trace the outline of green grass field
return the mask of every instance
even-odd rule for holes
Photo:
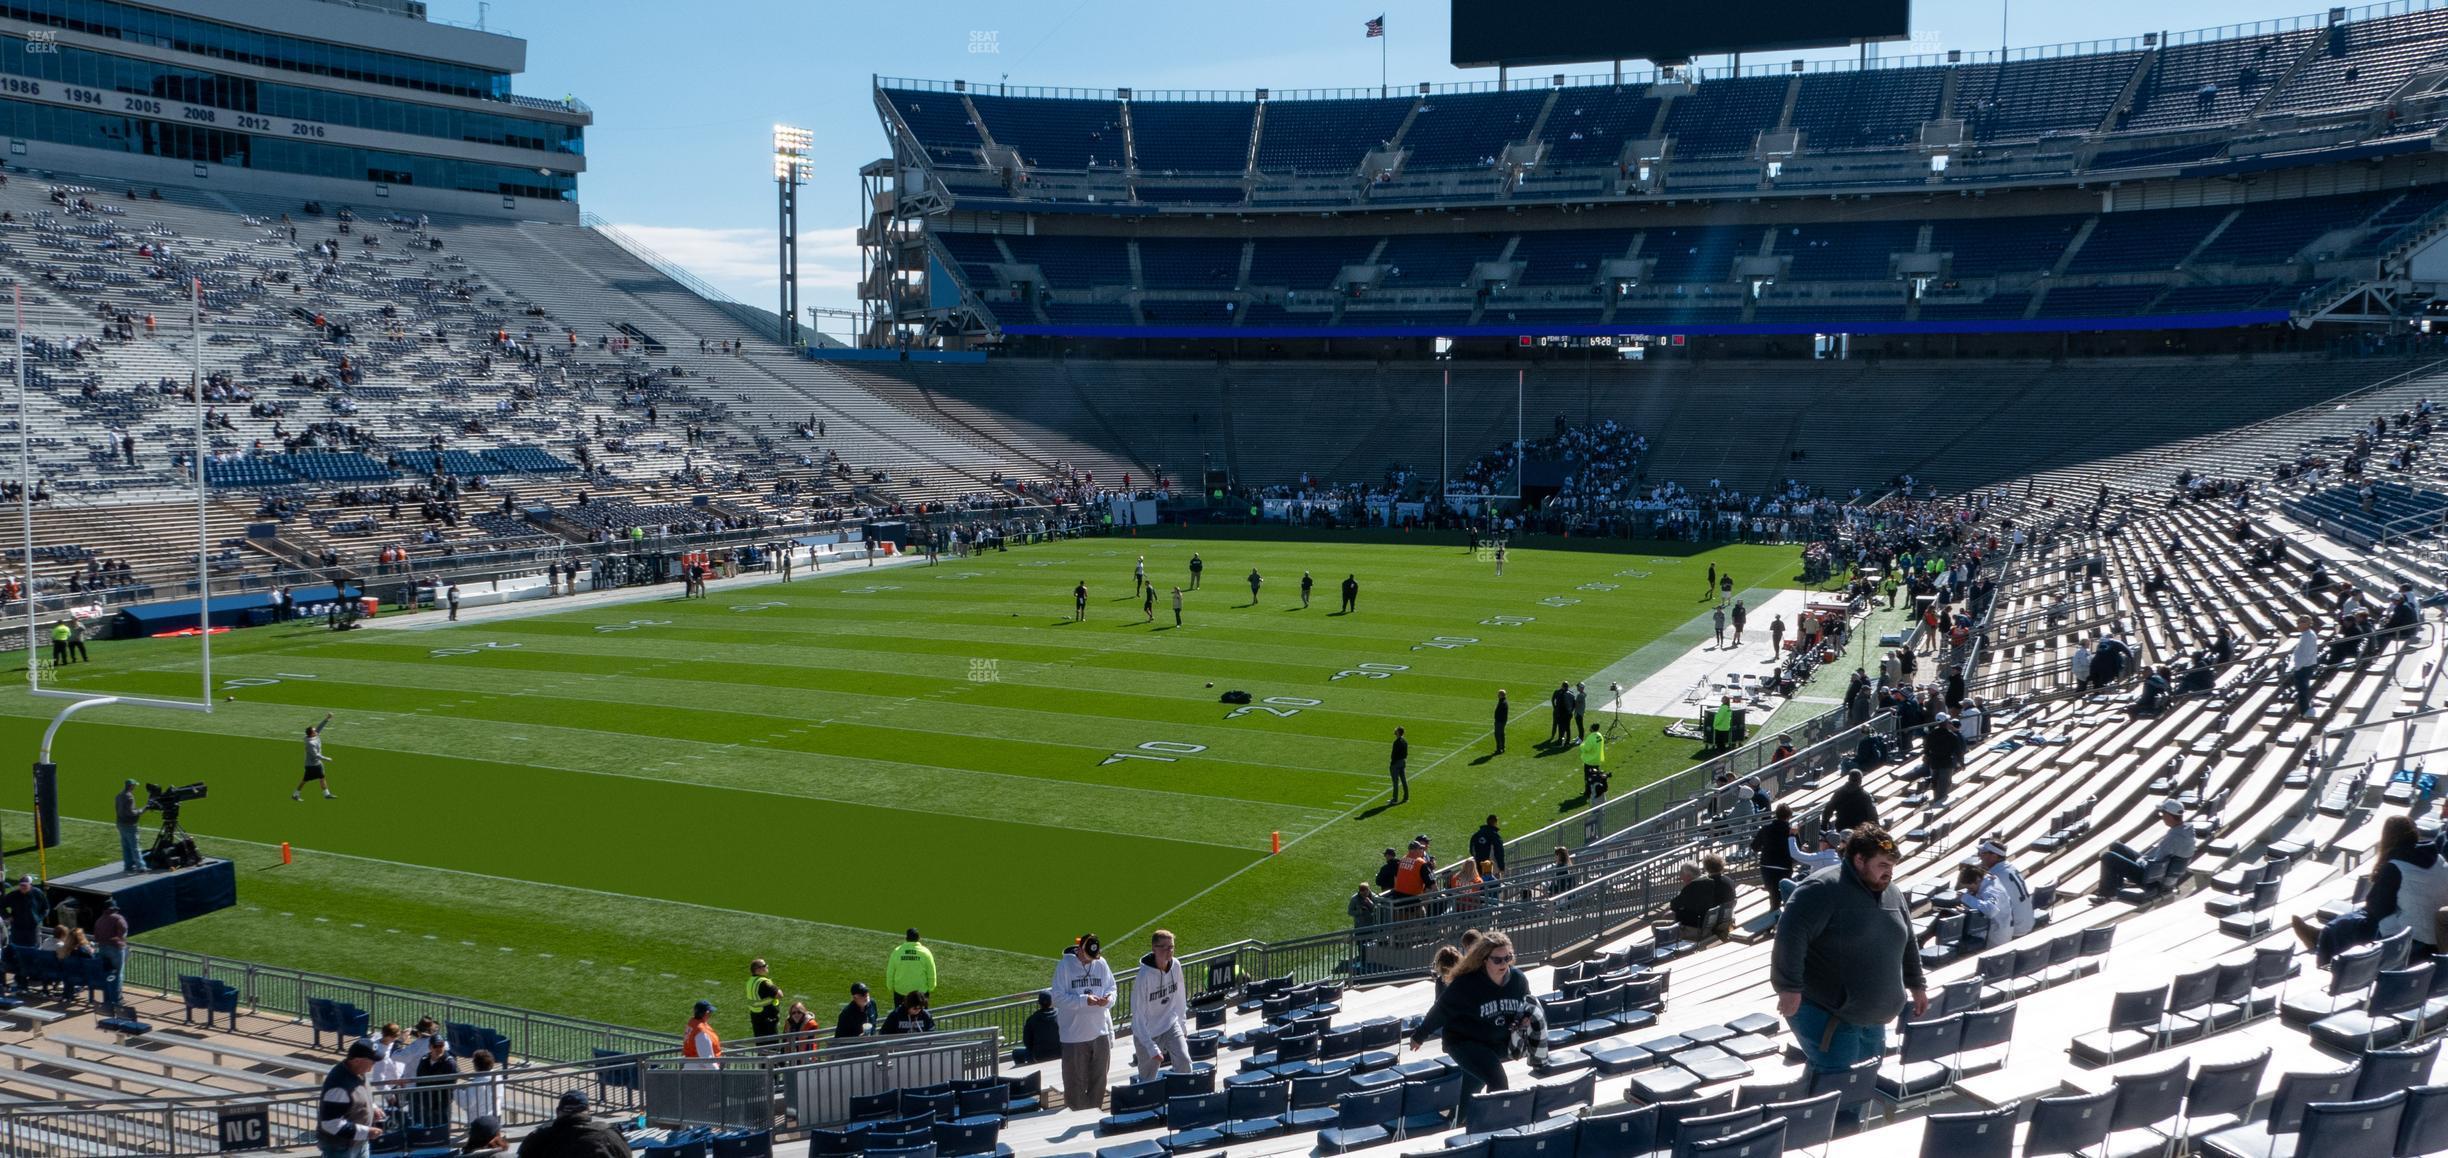
[[[212,785],[186,819],[207,851],[239,863],[240,908],[151,935],[164,945],[480,997],[646,1027],[677,1026],[695,997],[736,998],[750,956],[768,956],[783,986],[828,1013],[852,979],[880,981],[883,956],[908,924],[924,929],[942,968],[941,1004],[1042,986],[1058,947],[1094,930],[1126,961],[1160,921],[1190,948],[1243,937],[1295,936],[1338,926],[1351,885],[1373,873],[1379,848],[1427,831],[1449,861],[1487,811],[1521,834],[1559,817],[1580,791],[1577,761],[1540,754],[1546,690],[1649,649],[1662,658],[1706,634],[1700,574],[1711,561],[1760,588],[1792,581],[1792,549],[1736,546],[1688,557],[1584,550],[1516,550],[1502,579],[1461,549],[1400,542],[1142,537],[1072,541],[959,561],[716,585],[705,601],[654,597],[432,628],[331,634],[314,625],[240,631],[215,639],[214,678],[236,697],[209,716],[122,705],[86,711],[65,727],[55,748],[69,817],[53,875],[117,859],[108,808],[121,777]],[[199,687],[195,641],[102,643],[55,682],[73,690],[192,698]],[[1618,793],[1697,758],[1650,720],[1613,750]],[[1176,630],[1162,596],[1153,627],[1130,594],[1132,561],[1143,551],[1157,583],[1184,583],[1191,551],[1205,555],[1207,581]],[[326,743],[336,800],[293,801],[304,725],[336,712]],[[6,696],[0,737],[29,760],[58,701]],[[1409,728],[1414,801],[1385,810],[1387,746],[1394,726]],[[1489,761],[1489,710],[1500,686],[1517,705],[1509,753]],[[1358,613],[1338,615],[1336,587],[1348,572],[1363,584]],[[1090,584],[1089,619],[1071,624],[1071,585]],[[12,850],[29,840],[19,811],[0,825]],[[1238,687],[1261,709],[1234,712],[1217,695]],[[719,1022],[744,1034],[745,1007],[729,1000]],[[1317,575],[1314,607],[1299,607],[1301,569]],[[1254,606],[1244,578],[1254,565],[1268,578]]]

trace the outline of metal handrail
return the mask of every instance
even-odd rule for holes
[[[1194,992],[1221,995],[1250,978],[1288,976],[1296,982],[1378,983],[1405,980],[1420,975],[1434,946],[1452,941],[1467,927],[1502,927],[1513,937],[1526,965],[1615,932],[1662,903],[1646,884],[1638,897],[1612,892],[1604,905],[1591,908],[1588,874],[1598,871],[1620,891],[1630,870],[1641,865],[1670,865],[1706,846],[1737,862],[1750,855],[1739,825],[1709,816],[1708,805],[1719,790],[1709,775],[1691,776],[1740,753],[1732,753],[1676,777],[1654,807],[1635,807],[1636,820],[1610,833],[1605,830],[1607,810],[1622,807],[1631,797],[1609,800],[1568,819],[1584,826],[1579,847],[1605,849],[1595,861],[1579,862],[1559,873],[1548,867],[1505,878],[1493,888],[1494,898],[1466,893],[1429,893],[1424,901],[1387,906],[1394,913],[1452,905],[1439,911],[1272,942],[1244,940],[1181,956]],[[1782,788],[1783,775],[1833,770],[1864,734],[1894,735],[1894,713],[1884,711],[1865,724],[1839,731],[1783,762],[1766,763],[1754,774],[1774,791]],[[993,1027],[1016,1041],[1024,1020],[1037,1009],[1036,991],[937,1007],[931,1011],[939,1027]],[[1138,971],[1116,971],[1115,1024],[1127,1028],[1129,997]],[[1523,897],[1517,886],[1551,882],[1563,874],[1579,883],[1562,893]],[[1553,825],[1506,843],[1525,852],[1543,847]],[[1696,794],[1674,786],[1691,781],[1709,785]],[[1819,718],[1841,717],[1842,708]]]
[[[631,255],[680,285],[758,336],[760,342],[774,340],[762,312],[736,299],[705,281],[674,260],[658,252],[589,210],[581,214],[581,225],[594,230]]]
[[[562,1094],[586,1092],[594,1113],[634,1114],[642,1120],[670,1126],[700,1125],[768,1130],[779,1136],[803,1134],[818,1124],[847,1120],[850,1097],[889,1088],[996,1073],[1002,1049],[999,1034],[975,1030],[826,1042],[813,1052],[729,1054],[717,1059],[685,1059],[673,1048],[595,1057],[573,1064],[496,1068],[485,1083],[469,1082],[466,1072],[447,1082],[408,1081],[375,1093],[393,1111],[387,1125],[394,1130],[448,1108],[460,1092],[481,1089],[490,1109],[509,1130],[539,1126],[555,1119]],[[268,1147],[310,1146],[321,1114],[318,1088],[311,1084],[278,1090],[187,1098],[123,1098],[13,1105],[0,1109],[0,1153],[114,1157],[139,1154],[171,1158],[217,1154],[224,1116],[262,1114]]]
[[[1949,64],[1941,54],[1921,54],[1903,58],[1834,60],[1806,63],[1808,72],[1879,71],[1922,65],[1967,66],[2059,58],[2082,55],[2130,53],[2152,47],[2144,34],[2124,37],[1963,52],[1960,62]],[[873,87],[932,92],[964,92],[984,95],[1120,101],[1119,89],[1015,84],[874,76]],[[2334,20],[2330,11],[2299,16],[2158,34],[2157,45],[2189,45],[2213,40],[2264,36],[2276,32],[2329,27]],[[1395,97],[1409,99],[1421,93],[1417,83],[1399,83],[1388,86],[1358,86],[1313,90],[1269,89],[1269,100]],[[2448,0],[2397,0],[2344,10],[2342,20],[2347,23],[2439,7]],[[1256,100],[1256,90],[1133,91],[1133,99]],[[1474,81],[1428,85],[1429,96],[1499,91],[1496,81]],[[1566,75],[1564,88],[1618,84],[1614,73]],[[1526,76],[1509,80],[1505,90],[1542,90],[1554,87],[1551,77]],[[1785,60],[1743,66],[1742,75],[1786,74],[1792,66]],[[1727,65],[1683,69],[1704,80],[1735,74]],[[1623,85],[1647,84],[1657,77],[1656,70],[1625,71],[1620,79]]]
[[[309,999],[343,1001],[367,1011],[375,1026],[394,1021],[408,1024],[422,1017],[486,1026],[507,1035],[519,1057],[559,1064],[584,1061],[599,1049],[625,1054],[647,1054],[668,1046],[673,1035],[373,982],[220,957],[133,942],[121,971],[127,987],[159,992],[175,1000],[181,995],[180,977],[203,977],[232,985],[245,1008],[298,1019],[310,1017]]]

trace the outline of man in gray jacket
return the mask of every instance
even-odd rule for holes
[[[1866,1059],[1883,1056],[1885,1029],[1909,1003],[1915,1017],[1926,1016],[1928,1006],[1924,975],[1904,895],[1890,887],[1900,856],[1893,838],[1875,825],[1864,825],[1846,836],[1841,863],[1814,873],[1794,891],[1780,915],[1770,975],[1780,1014],[1791,1025],[1807,1062],[1817,1072],[1841,1072]]]
[[[1140,959],[1131,1002],[1131,1028],[1136,1048],[1136,1064],[1139,1081],[1154,1079],[1161,1066],[1188,1073],[1193,1068],[1187,1040],[1187,989],[1184,966],[1175,956],[1175,936],[1168,930],[1158,929],[1152,934],[1151,951]]]

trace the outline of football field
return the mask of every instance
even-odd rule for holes
[[[942,1004],[1043,986],[1056,949],[1093,930],[1127,963],[1160,921],[1190,950],[1224,940],[1308,934],[1339,926],[1352,885],[1374,873],[1379,848],[1428,832],[1449,864],[1487,812],[1523,834],[1569,812],[1581,786],[1575,758],[1542,752],[1548,691],[1624,661],[1660,664],[1708,637],[1702,577],[1713,563],[1748,591],[1792,585],[1798,553],[1788,547],[1513,550],[1504,575],[1460,547],[1373,540],[1224,537],[1081,539],[927,564],[801,572],[797,582],[715,581],[708,599],[679,600],[676,585],[618,601],[578,597],[446,626],[431,612],[396,627],[331,634],[318,621],[217,636],[212,673],[226,701],[210,716],[120,705],[81,712],[58,738],[67,841],[48,855],[52,875],[117,859],[109,803],[122,778],[211,785],[184,817],[206,852],[238,862],[240,907],[142,940],[648,1027],[677,1027],[695,997],[714,997],[725,1032],[745,1034],[745,960],[763,955],[787,990],[828,1016],[852,979],[880,984],[884,954],[914,924],[936,948]],[[192,698],[199,689],[195,640],[106,642],[53,681],[72,690]],[[1695,762],[1696,747],[1632,718],[1611,755],[1617,792]],[[0,736],[28,763],[61,701],[0,696]],[[302,766],[302,730],[334,712],[325,742],[335,799],[290,800]],[[1395,726],[1408,728],[1413,801],[1385,810],[1387,749]],[[35,869],[21,794],[0,818],[10,874]],[[1515,702],[1509,752],[1491,760],[1490,710],[1499,687]],[[1207,566],[1175,629],[1167,596],[1196,550]],[[1131,590],[1139,554],[1160,589],[1152,625]],[[1356,613],[1337,612],[1346,574],[1362,585]],[[1088,618],[1072,623],[1072,586],[1086,582]],[[1298,597],[1303,568],[1317,579],[1309,608]],[[1235,688],[1254,697],[1240,709],[1217,698]]]

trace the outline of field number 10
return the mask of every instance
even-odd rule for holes
[[[1205,745],[1165,741],[1152,741],[1137,745],[1138,751],[1116,752],[1100,762],[1100,766],[1109,765],[1128,759],[1147,760],[1161,762],[1176,762],[1176,756],[1194,755],[1206,751]]]

